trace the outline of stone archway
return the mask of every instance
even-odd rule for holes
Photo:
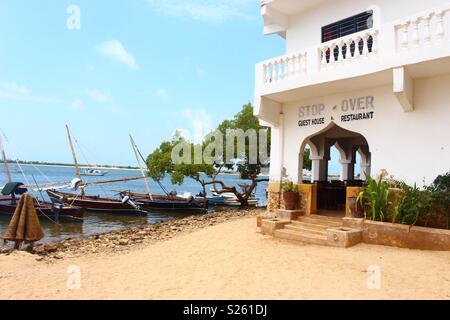
[[[306,145],[310,145],[310,158],[312,162],[312,172],[311,183],[314,187],[310,189],[315,193],[310,197],[316,202],[314,207],[320,212],[320,210],[337,211],[341,212],[345,211],[346,201],[346,193],[347,187],[361,186],[366,178],[370,173],[371,156],[368,142],[364,136],[358,133],[342,128],[333,122],[324,129],[306,138],[303,142],[299,154],[303,155],[304,149]],[[335,146],[339,153],[340,175],[339,180],[330,181],[328,175],[328,163],[330,159],[330,147]],[[355,165],[357,152],[361,158],[361,175],[360,179],[355,179]],[[303,157],[299,161],[299,173],[303,167]]]
[[[329,150],[332,146],[336,147],[340,154],[341,174],[341,180],[354,180],[354,168],[357,151],[361,158],[361,171],[363,180],[365,180],[365,176],[370,174],[370,170],[371,156],[368,143],[366,139],[362,134],[345,129],[332,122],[326,128],[308,137],[303,141],[299,155],[303,155],[306,145],[310,146],[310,158],[312,161],[312,182],[317,181],[327,181],[328,168],[327,167],[327,162],[330,158]],[[303,158],[299,156],[299,173],[303,167]]]

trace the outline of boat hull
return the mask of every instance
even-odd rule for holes
[[[52,190],[48,190],[47,193],[49,197],[58,201],[68,204],[70,204],[84,208],[89,211],[99,212],[103,213],[120,214],[146,214],[146,211],[135,208],[129,204],[123,203],[119,200],[98,197],[86,196],[83,197],[79,195]]]
[[[148,195],[144,194],[135,193],[129,192],[124,192],[124,194],[128,195],[135,199],[143,209],[151,211],[151,210],[162,211],[197,212],[201,212],[206,211],[204,201],[201,201],[194,199],[191,200],[176,196],[153,195],[151,200]]]
[[[85,209],[81,207],[73,206],[64,206],[58,210],[54,210],[54,206],[51,202],[38,201],[40,202],[35,201],[36,212],[39,218],[44,218],[49,217],[53,219],[69,219],[73,220],[82,221],[84,217]],[[10,197],[0,197],[0,215],[12,216],[14,213],[18,203],[17,199],[15,204]]]
[[[162,201],[146,199],[137,199],[142,208],[146,210],[169,211],[205,211],[203,204],[199,203],[191,203],[188,201]]]

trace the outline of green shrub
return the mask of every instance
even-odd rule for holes
[[[443,175],[439,175],[434,181],[427,189],[430,194],[431,201],[430,208],[427,213],[422,219],[425,226],[429,226],[450,229],[449,212],[450,214],[450,172]]]
[[[298,192],[298,186],[291,181],[287,181],[282,183],[282,191],[285,192]]]
[[[369,176],[367,178],[367,185],[365,189],[358,195],[357,200],[362,206],[364,209],[365,216],[369,218],[374,221],[384,221],[387,210],[389,203],[388,199],[389,193],[389,187],[388,183],[384,179],[384,174],[381,174],[378,181],[374,179]]]
[[[450,173],[438,176],[432,184],[424,190],[419,190],[415,184],[413,187],[401,182],[397,185],[403,189],[403,196],[397,209],[393,222],[396,222],[408,225],[417,225],[426,227],[443,228],[449,228],[450,194]]]
[[[399,205],[398,212],[397,221],[403,224],[410,225],[415,225],[419,219],[419,218],[424,216],[428,212],[430,208],[431,198],[429,192],[419,190],[415,184],[414,187],[412,187],[406,185],[403,188],[404,194],[403,198]]]

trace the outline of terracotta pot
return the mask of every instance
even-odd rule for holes
[[[283,198],[286,211],[287,210],[298,210],[300,201],[300,194],[297,192],[284,192],[283,194]]]

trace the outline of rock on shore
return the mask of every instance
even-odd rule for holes
[[[93,235],[88,237],[80,238],[69,238],[56,243],[36,244],[31,252],[38,255],[38,260],[50,261],[57,259],[71,258],[87,254],[105,253],[130,250],[130,248],[152,243],[152,242],[168,240],[182,233],[189,232],[202,228],[248,216],[255,216],[266,210],[259,208],[249,208],[247,209],[228,209],[203,215],[195,215],[180,219],[178,219],[141,226],[123,230]],[[6,254],[10,252],[10,249],[0,247],[0,254]]]

